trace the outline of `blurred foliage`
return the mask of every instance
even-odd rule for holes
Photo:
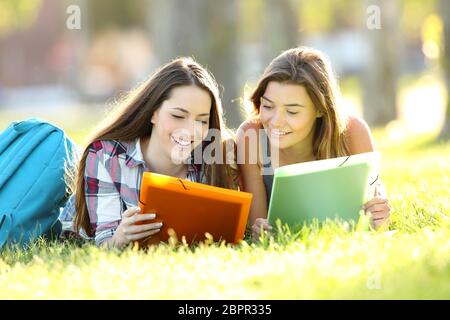
[[[148,1],[142,0],[125,1],[121,0],[96,0],[92,1],[87,1],[87,6],[88,20],[90,31],[94,33],[103,31],[111,28],[116,29],[132,27],[146,27],[147,9],[144,8],[149,5]]]
[[[403,7],[402,16],[400,17],[402,26],[404,31],[407,38],[412,39],[418,40],[421,34],[421,28],[427,16],[433,13],[439,13],[437,7],[437,0],[431,0],[427,1],[419,0],[403,0]]]
[[[309,33],[322,32],[328,32],[332,31],[337,27],[350,27],[360,25],[361,17],[366,17],[365,7],[363,1],[357,0],[316,0],[314,1],[300,1],[298,5],[298,13],[301,29]]]
[[[258,38],[264,35],[260,31],[263,24],[267,17],[263,6],[263,2],[259,0],[248,0],[246,1],[239,1],[238,4],[239,18],[239,22],[242,26],[240,36],[242,41],[246,42],[259,41],[265,40]]]
[[[31,26],[37,16],[39,8],[40,8],[43,0],[0,0],[0,37],[17,30],[22,30],[27,28]]]

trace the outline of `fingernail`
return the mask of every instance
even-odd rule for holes
[[[159,224],[158,222],[158,227],[161,227],[162,226],[162,222],[160,222]]]

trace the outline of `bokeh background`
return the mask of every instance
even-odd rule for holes
[[[42,118],[61,126],[76,143],[83,145],[88,134],[104,117],[125,92],[147,77],[160,65],[180,55],[191,55],[212,71],[220,85],[227,124],[236,129],[242,121],[246,93],[250,92],[265,66],[283,50],[300,45],[313,46],[328,55],[338,78],[343,97],[340,103],[350,111],[364,117],[371,127],[378,148],[382,153],[382,178],[392,207],[390,231],[384,232],[359,232],[331,221],[323,225],[305,227],[299,233],[283,231],[256,244],[247,239],[238,248],[201,245],[193,250],[161,245],[147,253],[133,249],[120,254],[86,245],[38,242],[26,250],[7,249],[0,255],[0,298],[15,299],[356,299],[448,299],[450,295],[450,143],[449,138],[450,110],[448,103],[450,75],[450,0],[118,0],[0,0],[0,132],[12,121],[34,116]]]
[[[227,123],[230,128],[237,128],[242,121],[246,95],[252,88],[266,65],[283,50],[300,45],[312,46],[328,55],[338,78],[343,97],[342,104],[351,111],[364,117],[374,131],[383,127],[383,141],[399,142],[425,133],[441,140],[448,134],[448,100],[450,53],[450,1],[443,0],[151,0],[0,0],[0,131],[12,121],[34,116],[41,117],[62,127],[78,143],[82,143],[88,132],[103,119],[109,108],[125,92],[147,77],[160,65],[178,56],[190,55],[209,68],[220,84]]]

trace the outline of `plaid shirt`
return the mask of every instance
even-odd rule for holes
[[[138,205],[142,176],[144,172],[149,171],[144,160],[140,145],[140,138],[133,141],[96,141],[89,146],[89,152],[86,159],[85,178],[85,184],[86,202],[92,229],[95,233],[95,241],[98,246],[108,238],[112,237],[121,221],[122,213],[129,208]],[[72,195],[66,205],[62,210],[59,218],[63,225],[63,234],[67,232],[74,232],[73,219],[75,215],[74,196]],[[201,182],[201,171],[198,165],[189,165],[187,179],[196,182]],[[79,234],[85,238],[89,238],[83,230]]]

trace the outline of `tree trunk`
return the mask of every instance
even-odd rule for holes
[[[398,1],[386,0],[366,1],[367,5],[376,5],[380,8],[381,20],[381,25],[379,29],[371,29],[367,28],[367,33],[369,41],[369,59],[363,77],[364,95],[364,108],[363,112],[365,120],[371,125],[378,126],[382,126],[397,118],[397,83],[399,68],[400,44],[400,27],[399,23],[400,5]]]
[[[298,14],[299,6],[294,6],[290,0],[265,0],[265,21],[264,30],[266,35],[263,40],[266,42],[265,49],[266,56],[264,60],[269,61],[273,59],[283,51],[295,47],[299,45],[299,37]]]
[[[222,102],[228,126],[236,128],[241,123],[239,99],[240,94],[235,75],[237,71],[237,19],[238,15],[237,0],[217,0],[213,1],[203,0],[155,0],[152,4],[149,15],[150,26],[153,40],[153,48],[162,63],[178,56],[192,56],[202,65],[207,67],[215,76],[221,90]]]
[[[450,1],[446,0],[440,0],[440,11],[444,24],[444,47],[442,59],[442,65],[445,75],[445,79],[447,91],[447,101],[444,125],[439,135],[438,140],[450,140]]]

